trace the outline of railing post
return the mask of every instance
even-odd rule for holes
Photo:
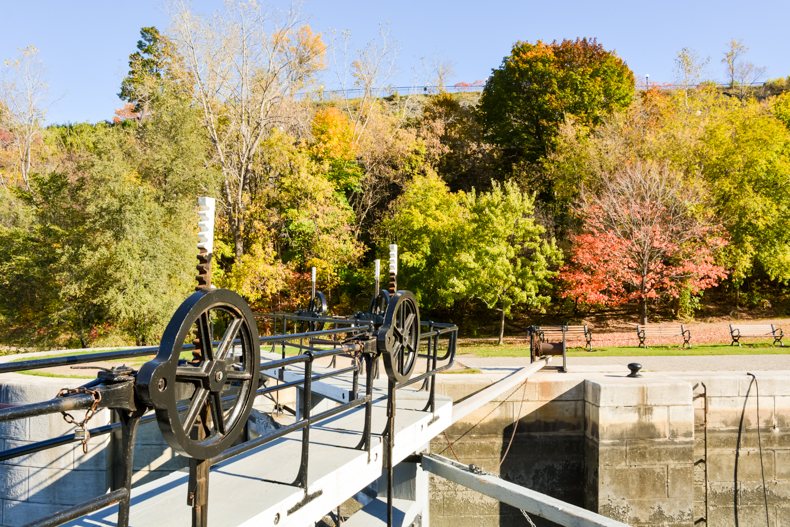
[[[301,460],[298,474],[294,483],[304,489],[307,494],[308,478],[308,463],[309,451],[310,429],[310,417],[312,402],[312,373],[313,357],[312,350],[309,350],[304,353],[309,357],[305,364],[305,372],[302,399],[302,419],[306,421],[306,425],[302,429]]]
[[[132,479],[134,447],[141,413],[137,412],[129,412],[121,410],[115,410],[121,424],[120,443],[120,447],[117,451],[120,455],[120,470],[112,471],[112,490],[116,490],[124,488],[128,491],[127,497],[119,502],[118,517],[118,527],[126,527],[129,525],[130,507],[130,500]]]

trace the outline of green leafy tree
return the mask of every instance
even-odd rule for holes
[[[594,39],[578,39],[549,43],[517,42],[499,67],[492,72],[483,91],[479,106],[483,122],[491,141],[502,148],[507,162],[514,164],[521,161],[535,162],[550,152],[560,124],[570,115],[584,125],[597,125],[611,112],[629,106],[634,93],[634,76],[626,64],[614,52],[608,51]]]
[[[53,142],[62,148],[59,168],[31,178],[31,191],[21,194],[30,218],[28,224],[0,228],[0,253],[4,278],[0,283],[0,309],[11,337],[27,343],[49,344],[53,343],[89,345],[101,338],[111,337],[125,341],[128,337],[141,344],[157,339],[175,308],[193,286],[195,210],[192,204],[163,206],[158,189],[143,181],[134,166],[134,128],[102,124],[61,127],[49,130]],[[20,287],[30,287],[30,292],[19,295]]]
[[[183,64],[172,41],[160,32],[155,26],[141,28],[136,51],[129,56],[129,70],[122,82],[120,91],[118,95],[122,100],[128,101],[141,119],[147,118],[159,98],[173,96],[173,90],[177,85],[176,79],[183,74]],[[185,90],[182,84],[179,89]]]
[[[499,343],[503,343],[505,320],[516,306],[536,310],[544,308],[551,301],[548,292],[562,260],[562,254],[553,241],[545,239],[545,229],[535,221],[533,197],[520,189],[513,181],[502,184],[495,183],[489,193],[470,192],[465,198],[465,205],[470,214],[471,228],[466,238],[466,246],[460,257],[468,283],[467,295],[480,300],[491,309],[497,309],[500,313]]]
[[[550,298],[546,293],[561,262],[561,254],[552,241],[544,239],[545,230],[534,219],[534,198],[520,190],[515,183],[495,184],[490,192],[453,193],[436,174],[415,178],[393,204],[390,217],[383,223],[379,238],[381,244],[395,242],[399,244],[400,267],[403,278],[398,284],[415,290],[422,304],[428,307],[448,306],[459,300],[477,299],[501,313],[500,343],[504,333],[504,320],[516,306],[539,309],[548,304]]]
[[[697,153],[700,165],[704,166],[703,175],[711,191],[717,216],[721,219],[730,235],[730,243],[726,249],[724,263],[729,268],[736,283],[740,283],[761,268],[771,279],[786,284],[790,281],[790,130],[767,110],[766,105],[753,101],[734,107],[723,107],[714,115],[701,138],[702,144]]]
[[[464,295],[467,288],[467,278],[459,264],[458,257],[461,253],[469,226],[468,213],[463,206],[461,194],[451,192],[445,182],[435,172],[422,176],[417,176],[406,186],[403,193],[390,205],[390,215],[385,218],[379,227],[378,234],[379,245],[385,247],[390,243],[397,243],[399,247],[399,287],[413,290],[421,305],[428,308],[448,306]]]

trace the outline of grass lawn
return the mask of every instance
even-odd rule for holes
[[[610,347],[594,347],[592,352],[588,352],[583,348],[568,348],[568,357],[650,356],[682,356],[705,355],[744,355],[767,354],[790,354],[790,347],[774,347],[767,343],[756,343],[754,344],[744,344],[740,347],[723,344],[698,345],[687,349],[682,349],[677,346],[652,346],[648,348],[641,348],[634,346]],[[458,355],[469,355],[479,357],[529,357],[529,349],[527,344],[505,344],[501,346],[491,345],[465,345],[459,342]]]

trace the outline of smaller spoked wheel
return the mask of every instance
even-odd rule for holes
[[[392,297],[387,290],[383,289],[379,291],[378,295],[371,300],[369,311],[372,315],[382,317],[386,314],[388,306]]]
[[[377,340],[377,349],[381,353],[386,371],[389,378],[396,383],[401,383],[409,379],[416,365],[419,348],[420,334],[420,322],[418,305],[413,294],[408,291],[398,291],[390,300],[384,317],[384,321],[378,333]]]
[[[194,292],[177,310],[164,332],[158,355],[142,367],[138,376],[138,384],[156,410],[159,427],[170,446],[182,454],[199,459],[211,458],[231,446],[241,433],[252,408],[258,386],[260,356],[258,335],[252,312],[242,298],[231,291],[220,289]]]
[[[313,317],[317,318],[326,316],[328,312],[328,307],[325,295],[321,291],[317,291],[314,297],[310,301],[307,311],[307,315]],[[321,331],[325,325],[323,321],[316,320],[308,322],[308,331]]]
[[[328,311],[328,307],[325,295],[321,291],[317,291],[315,295],[311,300],[308,307],[308,311],[313,314],[319,316],[325,316]]]

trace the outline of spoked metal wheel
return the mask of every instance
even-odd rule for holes
[[[317,291],[315,295],[311,300],[308,306],[307,312],[309,316],[318,317],[325,317],[328,312],[328,307],[325,295],[321,291]],[[311,321],[307,323],[309,331],[321,331],[325,325],[323,321]]]
[[[392,297],[387,290],[383,289],[379,291],[378,295],[371,300],[369,311],[373,315],[382,317],[386,314],[388,306]]]
[[[382,355],[385,368],[389,378],[397,383],[406,381],[411,375],[415,367],[419,348],[420,332],[420,322],[418,305],[413,294],[408,291],[399,291],[390,299],[383,323],[377,335],[377,348]]]
[[[178,309],[165,330],[157,356],[142,367],[138,376],[138,383],[143,395],[155,408],[160,429],[171,447],[183,454],[198,459],[207,459],[218,454],[231,445],[241,434],[252,407],[257,390],[260,358],[258,334],[253,315],[246,303],[239,295],[227,290],[218,289],[193,293]],[[196,353],[190,352],[193,345]]]

